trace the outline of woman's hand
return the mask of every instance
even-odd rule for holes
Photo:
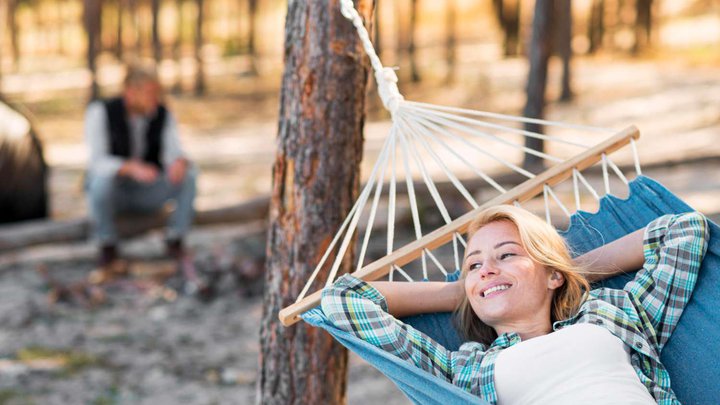
[[[453,282],[395,282],[377,281],[369,283],[385,297],[389,313],[396,317],[402,317],[427,313],[453,311],[460,303],[465,295],[464,288],[464,279]]]

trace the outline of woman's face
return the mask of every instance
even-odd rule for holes
[[[557,277],[552,277],[549,271],[531,258],[523,247],[517,227],[511,221],[503,220],[490,223],[484,226],[473,235],[468,242],[464,264],[466,272],[465,291],[475,314],[485,323],[500,333],[537,322],[548,324],[550,320],[550,309],[553,291],[563,282],[558,283]]]

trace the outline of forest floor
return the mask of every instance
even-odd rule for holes
[[[122,252],[139,266],[134,275],[109,284],[99,305],[91,305],[82,291],[53,299],[46,274],[66,286],[82,279],[94,268],[95,248],[88,242],[36,247],[0,254],[0,390],[0,404],[252,404],[255,400],[259,321],[262,313],[261,283],[237,276],[263,270],[265,229],[263,221],[239,225],[231,224],[194,229],[187,239],[202,277],[215,277],[216,291],[206,296],[190,291],[176,277],[159,283],[149,269],[162,267],[162,233],[152,232],[124,244]],[[720,124],[720,86],[717,63],[689,63],[668,58],[641,61],[596,58],[576,60],[574,75],[576,99],[570,104],[551,104],[548,115],[550,119],[613,128],[636,124],[644,134],[639,143],[640,161],[649,168],[644,173],[660,181],[691,205],[717,220],[720,208]],[[208,97],[170,96],[170,104],[179,117],[184,145],[201,169],[198,209],[221,207],[269,192],[276,133],[279,79],[265,80],[225,75],[212,78]],[[53,218],[64,219],[86,215],[81,183],[86,154],[82,143],[83,90],[60,91],[47,98],[19,92],[12,97],[23,101],[33,113],[52,169],[51,180]],[[521,59],[471,66],[458,74],[463,79],[448,86],[431,77],[423,84],[402,90],[409,99],[515,114],[522,108],[525,64]],[[364,362],[352,356],[348,389],[348,403],[404,404],[409,403],[392,384]],[[374,113],[366,128],[366,156],[375,156],[389,124],[382,114]],[[550,82],[550,97],[556,97],[557,80]]]

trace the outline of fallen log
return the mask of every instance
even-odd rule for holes
[[[4,252],[31,246],[49,243],[78,241],[89,238],[90,224],[88,217],[63,221],[53,220],[35,220],[17,224],[0,226],[0,252]],[[263,196],[236,205],[203,211],[198,211],[194,221],[196,225],[248,222],[266,218],[269,205],[269,197]],[[144,215],[122,216],[117,218],[116,222],[119,234],[123,237],[130,237],[164,226],[169,215],[169,211],[162,211],[156,214],[148,216]]]

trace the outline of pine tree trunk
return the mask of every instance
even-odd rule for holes
[[[652,10],[653,0],[636,0],[636,13],[635,36],[635,43],[633,49],[633,53],[637,54],[649,46],[651,42],[652,24]]]
[[[87,39],[87,60],[88,68],[91,74],[91,84],[90,99],[95,101],[99,96],[99,88],[97,80],[97,54],[100,48],[100,41],[102,6],[102,0],[84,0],[84,22]]]
[[[417,24],[418,8],[419,0],[411,0],[411,5],[409,25],[409,32],[408,55],[410,60],[411,80],[415,83],[419,82],[421,79],[417,62],[416,49]]]
[[[117,59],[121,61],[123,57],[123,12],[126,5],[126,0],[117,0],[117,5],[116,38],[115,55]]]
[[[354,28],[339,12],[339,0],[290,0],[288,6],[285,33],[285,72],[283,78],[276,160],[274,165],[268,238],[268,255],[262,323],[260,333],[260,369],[258,381],[258,403],[263,405],[310,404],[345,404],[347,357],[345,349],[324,332],[301,323],[285,328],[277,321],[278,311],[294,300],[357,197],[359,185],[359,166],[362,155],[365,87],[368,76],[368,63]],[[372,20],[373,0],[360,0],[355,2],[366,22]],[[342,272],[350,269],[350,258],[344,262]]]
[[[529,52],[529,62],[530,66],[526,91],[527,99],[523,116],[531,118],[543,118],[544,114],[549,58],[552,52],[554,0],[536,0],[531,41]],[[524,158],[523,167],[528,170],[533,171],[541,170],[543,166],[542,158],[526,153]],[[526,136],[525,144],[528,148],[543,151],[544,145],[543,140]],[[542,134],[544,128],[537,124],[525,124],[525,130]]]
[[[152,26],[152,36],[153,56],[155,61],[158,65],[162,60],[162,46],[160,38],[159,29],[159,24],[160,0],[151,0]]]
[[[373,43],[376,53],[381,58],[382,52],[381,25],[380,0],[375,0],[375,9],[373,27]]]
[[[599,50],[602,46],[605,26],[604,19],[605,7],[604,0],[593,0],[590,12],[590,20],[588,26],[588,38],[589,42],[588,53],[593,54]]]
[[[445,42],[446,52],[446,59],[447,71],[445,81],[447,85],[453,82],[455,78],[456,52],[456,32],[455,28],[457,21],[456,4],[456,0],[447,0],[446,7],[446,38]]]
[[[206,91],[206,87],[204,70],[202,54],[203,38],[204,3],[204,0],[196,0],[197,13],[197,17],[195,31],[195,54],[196,66],[195,89],[195,93],[197,96],[204,95]]]
[[[0,28],[0,96],[2,96],[3,90],[2,84],[3,72],[2,68],[3,66],[3,51],[5,43],[6,28],[5,23],[6,20],[7,22],[8,3],[3,1],[4,2],[0,2],[0,21],[3,25]]]
[[[571,69],[572,47],[572,29],[573,25],[572,18],[572,7],[571,0],[556,0],[557,13],[557,36],[557,52],[562,61],[562,73],[560,101],[567,102],[573,99],[573,95],[571,85]]]
[[[175,40],[173,46],[173,58],[175,62],[175,73],[174,82],[172,88],[172,92],[176,94],[182,93],[182,72],[181,68],[182,64],[182,53],[183,31],[185,20],[183,11],[185,0],[178,0],[175,2],[177,10],[176,13],[177,17],[176,34]]]
[[[257,25],[257,0],[248,0],[249,17],[248,24],[249,22],[248,33],[248,43],[247,47],[250,60],[250,74],[254,75],[258,75],[257,62],[256,35]]]
[[[517,56],[519,51],[520,39],[519,41],[520,27],[520,22],[521,0],[511,0],[507,1],[501,0],[493,0],[493,4],[497,19],[504,36],[503,43],[504,54],[506,57]]]

